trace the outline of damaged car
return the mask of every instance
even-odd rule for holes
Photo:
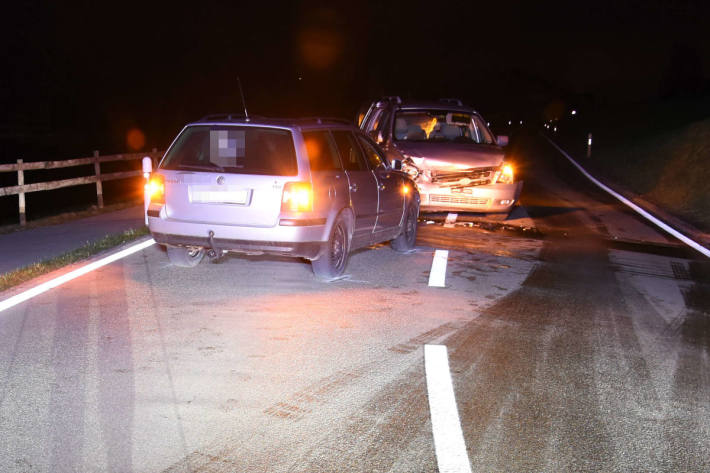
[[[404,101],[398,97],[386,97],[371,104],[365,113],[358,118],[360,128],[377,142],[386,152],[390,160],[396,161],[416,182],[421,198],[421,210],[430,212],[457,211],[486,213],[501,220],[507,217],[518,200],[522,187],[522,181],[516,181],[514,164],[505,160],[505,150],[508,140],[507,136],[494,136],[480,114],[457,99],[442,99],[438,101]]]

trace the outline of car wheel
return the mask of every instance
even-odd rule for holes
[[[167,246],[167,253],[170,261],[173,265],[181,267],[193,267],[199,264],[205,255],[205,250],[202,248],[195,248],[177,247]]]
[[[342,216],[338,216],[334,224],[324,252],[317,258],[312,261],[312,268],[315,276],[319,279],[328,281],[337,278],[343,274],[349,255],[349,239],[348,228]]]
[[[390,243],[394,250],[400,252],[406,252],[411,250],[415,247],[417,228],[417,210],[414,205],[410,205],[407,210],[403,227],[402,233],[394,239]]]

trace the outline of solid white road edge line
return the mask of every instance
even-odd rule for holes
[[[448,250],[440,250],[436,249],[434,254],[430,273],[428,285],[435,287],[445,287],[446,268],[448,257]]]
[[[7,299],[0,301],[0,312],[1,312],[23,302],[77,278],[99,268],[144,249],[154,244],[154,240],[151,238],[142,242],[112,254],[108,256],[71,271],[58,277],[15,295]]]
[[[592,176],[567,153],[548,137],[543,135],[561,154],[565,157],[586,177],[592,182],[603,190],[611,195],[629,207],[654,224],[704,255],[710,258],[710,249],[706,248],[655,217],[642,208],[627,199],[599,181]]]
[[[439,472],[444,473],[471,473],[471,468],[464,440],[449,368],[447,347],[443,345],[424,345],[424,352],[426,381],[435,449]]]

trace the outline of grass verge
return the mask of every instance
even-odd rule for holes
[[[10,272],[0,276],[0,292],[39,276],[63,267],[86,259],[98,253],[134,240],[149,233],[147,226],[137,229],[131,229],[120,233],[107,235],[98,241],[92,242],[88,242],[84,245],[74,250],[65,253],[56,257],[50,258]]]
[[[575,123],[570,118],[560,124],[560,133],[552,138],[563,146],[582,166],[614,187],[617,183],[649,202],[705,232],[710,231],[710,137],[710,119],[702,105],[710,105],[709,98],[693,102],[679,102],[645,107],[633,113],[610,110]],[[591,158],[586,158],[586,142],[587,132],[593,132],[594,140]]]

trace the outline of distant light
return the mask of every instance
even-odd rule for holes
[[[490,122],[487,122],[487,126],[490,127]]]
[[[591,146],[592,144],[592,140],[591,135],[588,139],[588,146]]]
[[[576,110],[572,110],[571,113],[571,115],[576,115],[577,113],[577,111]]]
[[[512,125],[512,121],[510,119],[508,122],[508,125]]]
[[[521,126],[523,123],[523,122],[521,119],[519,123],[520,123]]]
[[[557,127],[555,126],[553,130],[555,133],[557,131]]]
[[[132,128],[126,132],[126,142],[127,148],[133,151],[139,151],[145,146],[146,140],[145,133],[144,135],[143,131],[137,128]]]
[[[302,79],[301,75],[300,77],[299,75],[298,80],[301,81]]]

